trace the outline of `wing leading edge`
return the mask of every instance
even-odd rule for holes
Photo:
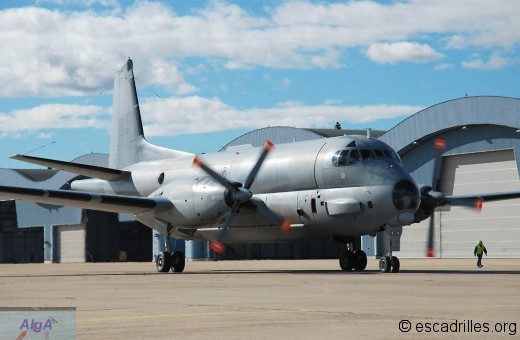
[[[0,186],[0,197],[8,199],[18,199],[40,203],[68,206],[96,210],[118,213],[128,213],[135,214],[152,211],[164,211],[174,206],[170,200],[163,198],[155,198],[100,194],[87,192],[60,190],[53,190],[4,186]]]
[[[44,166],[77,174],[83,175],[89,177],[102,179],[110,181],[118,180],[130,174],[129,172],[121,170],[96,166],[78,163],[70,162],[23,155],[14,155],[9,158],[30,163]]]

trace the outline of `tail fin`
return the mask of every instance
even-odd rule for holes
[[[192,154],[180,151],[168,149],[152,145],[146,141],[144,134],[134,77],[132,60],[129,58],[124,66],[116,73],[114,83],[113,105],[111,133],[111,140],[109,162],[109,167],[120,169],[139,162],[170,158],[174,158],[192,155]]]

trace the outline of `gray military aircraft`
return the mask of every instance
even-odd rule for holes
[[[520,193],[504,193],[463,197],[447,196],[427,186],[419,187],[405,170],[399,156],[391,147],[380,141],[366,136],[346,136],[278,145],[274,146],[269,140],[261,149],[246,146],[231,148],[224,152],[199,155],[158,147],[147,142],[144,135],[134,78],[132,61],[129,59],[115,77],[110,153],[108,168],[22,155],[17,155],[12,158],[89,177],[71,182],[71,190],[46,190],[31,188],[0,186],[0,197],[120,213],[131,213],[137,220],[165,236],[188,240],[211,240],[211,249],[218,253],[224,253],[226,243],[267,242],[318,239],[331,239],[351,245],[339,255],[340,268],[344,270],[364,270],[368,262],[364,251],[351,249],[352,241],[356,237],[415,223],[430,217],[436,207],[444,205],[473,206],[475,201],[479,202],[519,197]],[[159,272],[183,272],[185,265],[184,253],[169,250],[169,242],[165,242],[165,250],[156,255],[156,267]],[[382,272],[399,272],[399,259],[391,254],[392,247],[380,260],[379,267]],[[433,252],[433,226],[432,222],[428,247]]]

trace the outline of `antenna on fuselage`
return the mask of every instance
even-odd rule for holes
[[[367,134],[367,138],[371,138],[371,128],[367,128],[366,130]]]

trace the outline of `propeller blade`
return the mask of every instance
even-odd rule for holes
[[[435,252],[434,243],[435,221],[435,208],[445,202],[446,198],[442,192],[436,191],[439,183],[439,179],[441,176],[442,156],[447,146],[447,141],[437,137],[434,141],[434,148],[438,150],[433,150],[434,157],[431,187],[425,187],[421,188],[421,199],[424,199],[424,202],[430,212],[430,217],[428,231],[426,252],[426,256],[432,258],[436,256]]]
[[[197,156],[196,156],[193,161],[193,165],[198,167],[200,168],[215,180],[221,184],[223,186],[232,192],[234,193],[238,190],[231,183],[212,169],[203,163],[201,159]]]
[[[426,256],[429,257],[435,257],[434,240],[434,232],[435,224],[434,220],[435,212],[433,211],[430,217],[428,233],[428,239],[426,252]]]
[[[266,140],[261,154],[255,165],[249,174],[245,182],[243,187],[249,189],[254,181],[255,178],[269,152],[274,148],[274,144],[270,141]]]
[[[482,197],[478,196],[470,196],[464,197],[460,196],[458,197],[456,196],[446,197],[446,204],[449,205],[454,206],[458,206],[470,208],[480,211],[482,210],[483,206],[484,199]]]
[[[221,227],[216,239],[211,241],[210,246],[211,249],[220,254],[224,253],[225,249],[224,243],[231,224],[235,216],[238,212],[238,208],[241,203],[242,202],[236,201]]]
[[[225,178],[203,163],[201,159],[197,156],[193,159],[193,165],[199,167],[211,177],[227,189],[232,193],[233,204],[229,213],[221,227],[216,239],[212,240],[209,247],[218,254],[224,253],[226,236],[228,232],[233,220],[238,212],[240,204],[250,201],[266,216],[270,219],[275,218],[280,221],[280,225],[283,232],[288,232],[291,226],[290,220],[286,219],[279,219],[276,215],[272,213],[262,200],[253,198],[253,194],[249,189],[254,182],[255,178],[268,154],[274,148],[274,144],[267,139],[260,156],[255,165],[247,177],[243,186],[236,187]]]
[[[255,205],[259,212],[265,216],[272,224],[276,226],[280,226],[280,230],[285,233],[286,233],[290,230],[292,223],[290,219],[286,218],[282,218],[272,212],[272,210],[268,208],[264,201],[258,198],[252,198],[250,201]]]
[[[212,240],[210,244],[210,249],[211,249],[215,252],[219,254],[223,254],[225,250],[225,245],[221,242],[217,240]]]

